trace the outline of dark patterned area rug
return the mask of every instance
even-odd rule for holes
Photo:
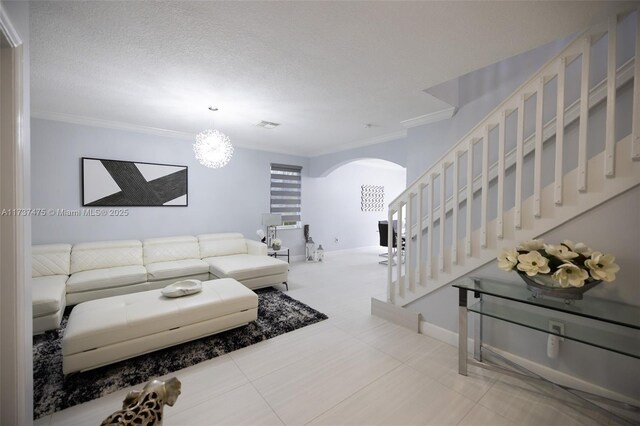
[[[59,336],[51,333],[34,337],[33,344],[34,384],[34,419],[84,402],[92,400],[124,388],[145,382],[152,378],[164,375],[236,350],[321,321],[328,318],[325,314],[321,313],[273,288],[255,290],[259,297],[258,320],[246,326],[161,350],[82,373],[73,374],[65,378],[62,372],[61,332]],[[66,326],[68,316],[66,313],[62,322],[62,331]]]

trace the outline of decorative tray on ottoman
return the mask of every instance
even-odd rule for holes
[[[165,287],[160,291],[164,296],[173,298],[180,297],[197,293],[202,291],[202,281],[193,279],[189,279],[187,280],[179,281]]]

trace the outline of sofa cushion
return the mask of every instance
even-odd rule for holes
[[[74,245],[71,252],[71,274],[83,271],[116,267],[139,265],[143,265],[142,245],[141,241],[135,240],[124,240],[120,241],[112,241],[81,243]]]
[[[85,302],[77,305],[71,313],[63,341],[63,354],[67,355],[126,341],[184,326],[221,317],[250,309],[256,309],[258,305],[258,295],[235,281],[226,279],[203,282],[202,292],[187,297],[175,298],[163,297],[160,289]]]
[[[288,263],[268,256],[259,256],[244,254],[237,254],[235,255],[211,257],[202,259],[210,265],[209,272],[219,278],[233,278],[240,281],[242,280],[284,273],[288,272]]]
[[[163,262],[153,263],[146,265],[149,281],[153,281],[178,277],[184,277],[192,275],[200,274],[209,272],[209,265],[205,262],[199,259],[186,259],[184,260],[179,260]]]
[[[67,292],[70,293],[117,287],[126,285],[146,282],[147,278],[147,272],[144,266],[138,265],[133,266],[125,266],[85,271],[79,272],[72,274],[67,281]]]
[[[181,236],[179,237],[158,238],[148,239],[143,241],[143,246],[144,264],[146,265],[155,263],[186,259],[201,259],[197,237],[191,236]]]
[[[50,276],[37,277],[32,279],[32,293],[33,317],[37,317],[49,315],[57,312],[64,308],[65,294],[66,291],[65,284],[68,278],[68,275],[48,275]]]
[[[242,234],[238,233],[224,233],[222,234],[210,234],[198,235],[198,239],[200,248],[200,254],[202,258],[240,254],[247,254],[247,247],[246,242]]]
[[[71,244],[49,244],[47,245],[37,245],[32,247],[32,277],[37,277],[57,275],[69,275],[70,271],[70,262]]]

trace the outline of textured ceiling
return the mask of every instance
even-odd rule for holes
[[[446,108],[447,104],[422,91],[429,87],[583,29],[630,5],[616,2],[173,2],[31,2],[31,33],[32,109],[35,116],[64,117],[75,121],[79,117],[194,134],[212,125],[228,134],[238,146],[305,155],[315,155],[382,140],[403,129],[399,122]],[[282,124],[271,131],[253,126],[262,119]],[[213,114],[206,109],[212,104],[221,110]]]

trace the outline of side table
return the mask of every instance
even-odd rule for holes
[[[267,254],[270,256],[275,258],[287,256],[287,263],[290,263],[290,250],[288,247],[280,246],[282,247],[278,250],[274,250],[273,248],[268,248]]]

